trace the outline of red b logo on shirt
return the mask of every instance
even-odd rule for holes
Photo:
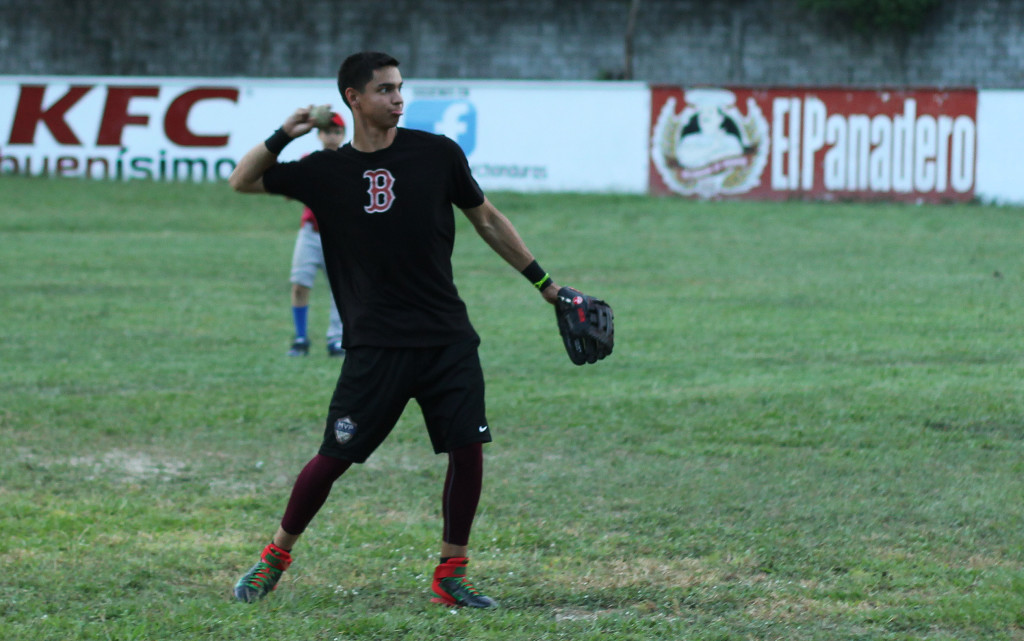
[[[363,173],[363,177],[368,179],[370,183],[368,190],[370,197],[370,204],[363,209],[368,213],[382,213],[388,211],[392,205],[396,197],[393,191],[394,178],[388,169],[379,169],[377,170],[368,170]]]

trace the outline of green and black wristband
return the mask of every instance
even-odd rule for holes
[[[539,291],[543,291],[552,281],[550,275],[541,268],[535,259],[525,268],[521,272],[526,279]]]

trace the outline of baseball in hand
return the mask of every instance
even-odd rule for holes
[[[330,105],[316,105],[310,111],[310,119],[317,128],[323,129],[331,125],[332,114]]]

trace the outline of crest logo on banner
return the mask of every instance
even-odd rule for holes
[[[651,143],[652,161],[664,182],[673,191],[686,195],[712,196],[744,193],[760,185],[761,175],[767,163],[770,137],[768,123],[753,98],[747,100],[746,115],[739,110],[733,92],[720,89],[693,89],[685,92],[683,108],[677,113],[677,100],[673,96],[667,99],[654,126]]]

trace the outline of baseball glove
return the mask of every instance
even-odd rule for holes
[[[570,287],[562,287],[558,293],[558,299],[555,307],[558,328],[570,360],[576,365],[595,362],[611,354],[614,346],[614,315],[611,307],[602,300],[584,294]]]

